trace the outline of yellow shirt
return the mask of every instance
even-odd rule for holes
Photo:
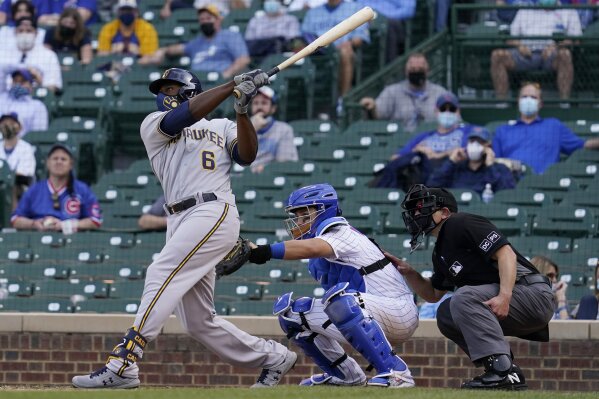
[[[158,36],[156,31],[152,24],[140,18],[136,18],[132,35],[128,37],[123,36],[120,30],[121,22],[117,19],[105,24],[100,31],[98,41],[98,51],[114,53],[123,53],[142,56],[154,53],[158,48]]]

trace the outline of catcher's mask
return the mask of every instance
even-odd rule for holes
[[[438,209],[447,208],[452,212],[458,212],[457,203],[453,195],[445,189],[441,188],[429,188],[421,184],[416,184],[411,186],[409,190],[401,204],[403,209],[402,216],[411,238],[410,244],[412,252],[420,246],[425,236],[431,232],[438,224],[433,220],[433,215]]]
[[[156,103],[159,111],[167,111],[175,108],[184,102],[190,99],[203,91],[199,79],[192,73],[186,70],[179,68],[170,68],[165,71],[160,79],[153,81],[149,86],[149,90],[156,95]],[[166,95],[160,92],[161,87],[168,83],[181,84],[177,95],[171,96]]]
[[[291,193],[288,199],[285,210],[290,217],[284,221],[288,233],[294,239],[306,239],[315,237],[317,226],[323,221],[329,218],[341,215],[341,211],[338,207],[337,197],[337,193],[331,185],[325,183],[303,187]]]

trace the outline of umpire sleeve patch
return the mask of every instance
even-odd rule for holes
[[[501,237],[497,232],[493,231],[492,232],[488,234],[487,239],[492,243],[494,243],[498,241]]]
[[[485,239],[480,243],[479,248],[481,248],[484,252],[488,252],[488,251],[491,247],[492,246],[492,242],[487,239]]]

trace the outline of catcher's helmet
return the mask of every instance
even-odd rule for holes
[[[288,233],[295,239],[301,239],[312,238],[316,235],[316,230],[319,224],[326,219],[341,215],[341,211],[338,206],[338,197],[336,191],[330,184],[324,183],[303,187],[291,193],[288,199],[285,211],[291,215],[285,222]],[[317,210],[310,210],[304,214],[303,219],[309,219],[305,222],[301,222],[302,216],[292,214],[301,208],[308,209],[308,207],[313,207]]]
[[[403,209],[402,216],[407,229],[412,238],[410,243],[413,250],[417,248],[422,238],[433,230],[437,225],[433,219],[433,214],[438,210],[444,207],[448,208],[452,212],[458,212],[457,201],[451,192],[443,188],[429,188],[422,184],[416,184],[411,186],[409,190],[401,204]]]
[[[186,70],[179,68],[170,68],[165,71],[160,79],[158,79],[150,83],[149,89],[153,94],[157,95],[157,105],[160,110],[168,110],[174,108],[198,94],[202,92],[201,84],[198,78],[192,73]],[[178,94],[175,96],[167,96],[161,93],[160,92],[160,88],[166,83],[177,83],[182,85],[179,90]]]

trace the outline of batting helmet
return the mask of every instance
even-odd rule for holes
[[[285,211],[292,214],[285,222],[289,235],[295,239],[305,239],[314,237],[319,224],[326,219],[341,215],[341,211],[338,206],[338,197],[336,191],[330,184],[324,183],[303,187],[291,193],[288,199]],[[301,215],[294,214],[301,209],[306,209],[306,212]],[[316,209],[309,209],[311,207]]]
[[[201,85],[200,80],[192,73],[186,70],[179,68],[170,68],[165,71],[160,79],[158,79],[150,83],[149,89],[153,94],[157,95],[157,105],[160,110],[169,110],[175,108],[180,104],[188,100],[203,91]],[[181,84],[178,94],[175,96],[168,96],[160,92],[161,87],[165,84],[173,84],[171,83]]]

